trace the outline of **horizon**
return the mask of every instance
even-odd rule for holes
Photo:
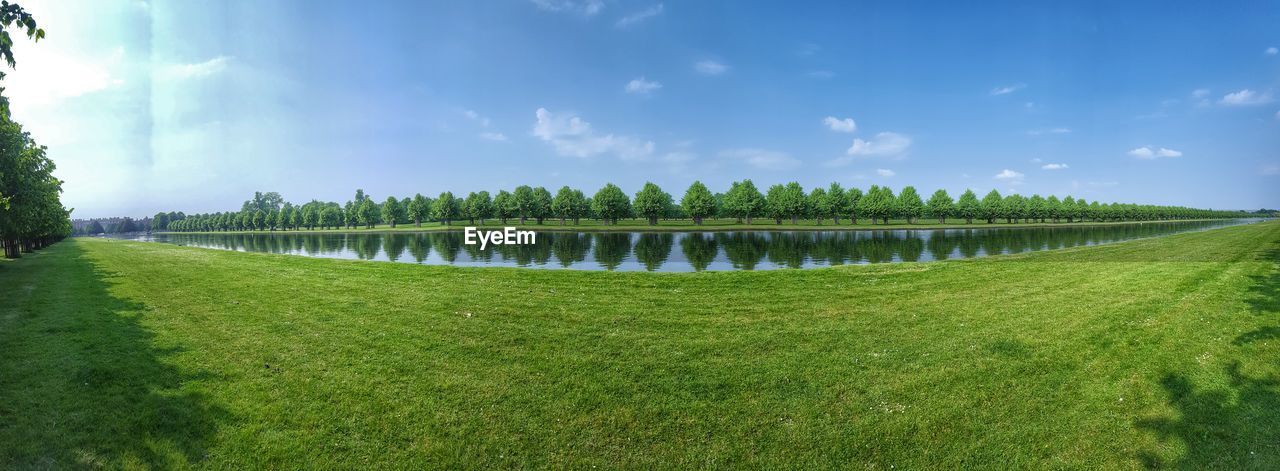
[[[694,179],[721,193],[735,180],[753,179],[761,189],[795,180],[807,189],[837,181],[846,187],[934,190],[1069,195],[1094,201],[1247,210],[1280,207],[1280,33],[1280,4],[1225,9],[1203,4],[1134,3],[938,5],[926,16],[906,5],[825,3],[798,8],[716,2],[685,4],[652,1],[552,0],[468,4],[393,2],[364,6],[356,14],[319,2],[189,4],[180,1],[123,1],[23,2],[49,34],[38,43],[15,40],[16,67],[3,82],[16,120],[48,147],[74,218],[149,217],[158,212],[210,213],[235,210],[256,191],[277,191],[289,202],[346,201],[358,187],[379,198],[543,186],[553,191],[565,184],[591,194],[606,183],[617,184],[630,196],[649,180],[678,198]]]

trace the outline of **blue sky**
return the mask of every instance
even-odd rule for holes
[[[17,45],[18,68],[4,82],[17,119],[49,146],[76,216],[147,215],[163,209],[199,212],[234,209],[255,190],[280,191],[288,200],[348,200],[358,187],[377,197],[511,188],[520,184],[579,187],[590,193],[610,181],[632,194],[647,180],[678,196],[696,178],[720,192],[734,179],[752,178],[760,185],[796,180],[808,187],[838,181],[847,186],[913,185],[925,193],[937,188],[1068,195],[1102,200],[1225,208],[1280,208],[1280,3],[1215,4],[1200,2],[937,2],[829,2],[797,6],[788,2],[563,0],[448,2],[376,2],[353,9],[345,2],[208,2],[128,1],[23,1],[48,32],[47,41]]]

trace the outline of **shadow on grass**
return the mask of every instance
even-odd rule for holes
[[[1226,367],[1227,387],[1218,389],[1198,388],[1184,375],[1168,374],[1160,381],[1168,396],[1169,405],[1178,411],[1177,418],[1158,418],[1138,421],[1137,426],[1154,432],[1161,440],[1175,439],[1186,445],[1183,455],[1176,460],[1164,460],[1154,452],[1146,451],[1139,454],[1139,459],[1149,468],[1208,469],[1280,469],[1280,374],[1280,361],[1256,374],[1245,373],[1240,361],[1234,361]],[[1255,313],[1274,317],[1280,312],[1280,264],[1263,274],[1253,276],[1245,301]],[[1238,347],[1280,338],[1280,326],[1265,326],[1237,336],[1232,343]],[[1280,262],[1280,246],[1275,245],[1257,253],[1255,260]],[[1255,350],[1264,353],[1269,349]]]
[[[176,351],[156,349],[153,344],[154,335],[139,323],[148,310],[145,305],[111,295],[112,274],[97,267],[75,243],[62,243],[46,250],[41,259],[7,267],[0,275],[0,285],[16,291],[17,296],[0,297],[0,468],[137,467],[175,468],[205,460],[205,448],[218,423],[228,415],[199,394],[183,388],[184,382],[200,379],[200,375],[178,369],[164,360]]]

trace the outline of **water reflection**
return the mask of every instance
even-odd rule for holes
[[[481,250],[478,245],[464,245],[462,232],[325,234],[267,233],[243,234],[159,234],[138,236],[142,240],[229,250],[425,264],[448,264],[464,266],[505,266],[602,270],[686,271],[797,268],[850,264],[945,260],[1084,246],[1232,225],[1256,220],[1205,221],[1094,226],[1054,226],[1050,227],[872,231],[636,232],[583,233],[563,232],[540,232],[534,245],[494,245]]]

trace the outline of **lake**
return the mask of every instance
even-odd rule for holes
[[[553,269],[680,272],[714,270],[760,270],[804,268],[852,264],[908,262],[958,259],[1093,245],[1257,222],[1255,219],[1093,225],[1067,224],[1044,227],[898,230],[662,232],[576,232],[538,231],[535,244],[490,246],[481,251],[478,245],[465,245],[462,232],[322,233],[267,233],[195,234],[173,233],[135,235],[128,239],[216,249],[332,258],[373,260],[434,265],[519,267]],[[529,225],[520,228],[538,230],[538,226]]]

